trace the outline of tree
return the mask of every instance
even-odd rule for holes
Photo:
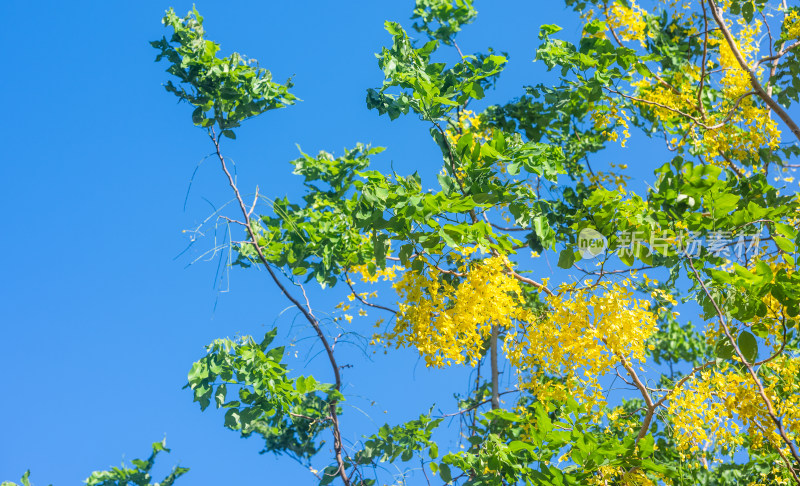
[[[367,106],[392,119],[414,113],[429,130],[443,157],[438,192],[423,192],[420,177],[369,171],[370,158],[381,150],[359,145],[340,156],[303,154],[293,165],[309,190],[301,204],[277,199],[268,215],[254,213],[260,196],[246,200],[231,174],[220,144],[246,119],[293,103],[290,81],[282,85],[238,55],[217,59],[218,45],[206,40],[197,11],[181,19],[170,10],[164,20],[175,34],[154,44],[181,83],[166,88],[194,107],[193,123],[206,129],[241,213],[229,223],[243,227],[246,238],[235,246],[242,267],[261,265],[315,331],[329,359],[334,383],[322,385],[311,377],[291,378],[279,363],[282,351],[249,339],[215,342],[192,370],[189,384],[204,409],[214,397],[230,428],[265,437],[268,450],[290,453],[305,461],[319,451],[319,434],[330,428],[335,455],[319,483],[375,484],[369,469],[376,461],[420,461],[443,481],[470,484],[602,484],[799,482],[797,381],[799,365],[795,332],[800,280],[796,273],[797,195],[770,184],[767,173],[787,171],[798,149],[796,141],[781,145],[782,124],[796,140],[800,133],[788,110],[797,99],[799,9],[756,2],[657,3],[649,12],[632,2],[566,1],[584,20],[579,44],[557,39],[558,26],[542,25],[537,59],[561,71],[560,84],[529,86],[520,98],[473,115],[467,104],[483,98],[508,61],[495,52],[464,56],[454,37],[477,14],[470,1],[416,1],[414,29],[430,40],[416,43],[398,23],[385,23],[392,42],[377,55],[386,79],[381,87],[367,91]],[[475,387],[459,412],[467,417],[469,449],[440,456],[432,432],[443,418],[424,414],[415,422],[383,428],[356,451],[343,447],[338,418],[342,379],[328,336],[310,304],[288,290],[285,278],[348,286],[353,300],[389,313],[393,321],[382,337],[396,347],[416,347],[430,367],[489,364],[490,380]],[[663,139],[676,156],[654,169],[659,176],[657,187],[641,195],[625,189],[625,167],[594,173],[588,158],[617,140],[623,145],[633,129]],[[560,249],[559,266],[577,272],[585,281],[554,285],[527,277],[521,249],[537,253]],[[355,289],[352,273],[395,280],[397,310]],[[512,407],[500,408],[498,367],[500,348],[520,379]],[[702,323],[693,326],[672,311],[678,299],[698,301]],[[607,399],[612,374],[635,390],[616,404]],[[459,56],[453,66],[432,60],[442,46],[453,46]],[[238,400],[226,402],[229,384],[239,385]],[[594,269],[577,264],[580,257],[598,257]],[[661,285],[643,271],[666,276]],[[691,283],[688,293],[677,290],[679,282]],[[602,256],[591,242],[606,246]]]
[[[201,15],[195,10],[181,18],[171,9],[163,19],[172,36],[152,43],[172,78],[165,89],[193,107],[192,122],[208,134],[215,158],[235,200],[236,214],[213,214],[244,236],[231,244],[239,267],[261,267],[314,333],[330,365],[329,383],[292,373],[283,362],[284,348],[271,346],[276,329],[262,338],[217,339],[191,368],[187,384],[201,408],[225,408],[224,425],[246,437],[257,434],[265,441],[265,451],[292,456],[316,474],[320,484],[368,485],[398,481],[456,484],[681,484],[800,484],[800,361],[797,332],[800,292],[797,256],[799,206],[792,184],[800,133],[792,114],[800,86],[800,8],[763,0],[656,0],[646,8],[631,0],[565,0],[581,20],[580,38],[566,41],[557,25],[541,25],[536,58],[556,73],[558,81],[528,85],[517,99],[474,113],[467,106],[485,98],[508,62],[498,52],[462,53],[455,36],[478,15],[470,0],[416,0],[413,29],[428,41],[417,41],[397,22],[385,22],[390,44],[377,55],[385,82],[366,93],[367,106],[390,119],[415,115],[442,152],[437,191],[424,191],[421,176],[372,171],[369,161],[383,150],[360,144],[338,156],[301,154],[292,164],[308,190],[301,201],[268,198],[239,188],[223,148],[246,120],[295,103],[291,81],[276,83],[267,70],[238,53],[219,57],[220,46],[206,38]],[[353,305],[387,314],[388,326],[372,338],[375,345],[416,348],[429,367],[471,366],[484,371],[452,415],[423,411],[417,420],[384,426],[357,445],[343,444],[340,422],[343,376],[327,322],[317,316],[303,286],[309,282],[346,291]],[[674,155],[651,165],[658,182],[643,194],[629,188],[626,164],[594,169],[596,153],[621,149],[633,135],[664,144]],[[560,283],[535,277],[529,261],[557,251]],[[454,431],[443,423],[457,416],[468,447],[450,452],[440,447]],[[380,279],[393,281],[397,302],[381,302],[368,285]],[[504,362],[516,373],[518,386],[501,390],[498,372]],[[378,468],[383,462],[407,465],[402,478],[390,477]],[[694,313],[693,322],[674,311],[679,304]],[[322,445],[328,436],[333,440],[330,458]],[[320,460],[329,462],[320,472],[313,468]]]

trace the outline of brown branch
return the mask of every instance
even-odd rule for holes
[[[464,55],[458,45],[455,41],[454,38],[452,41],[453,45],[457,51],[461,59],[463,60],[465,56]]]
[[[420,459],[421,469],[425,478],[427,485],[430,486],[430,484],[431,484],[426,471],[425,467],[425,463],[423,459],[421,457]]]
[[[800,41],[797,41],[787,47],[783,48],[776,54],[765,57],[756,62],[757,65],[770,61],[777,61],[785,55],[790,51],[800,46]]]
[[[581,267],[576,264],[573,264],[573,268],[575,268],[583,273],[587,275],[594,275],[598,276],[603,275],[609,275],[627,273],[633,272],[637,272],[654,268],[656,267],[651,266],[643,266],[636,268],[632,268],[613,270],[602,270],[598,272],[596,271],[589,271]]]
[[[700,1],[703,10],[704,28],[703,54],[702,56],[701,73],[697,96],[697,103],[704,121],[706,117],[702,97],[704,86],[708,47],[708,20],[706,7],[704,2]]]
[[[685,376],[678,381],[673,388],[668,390],[665,396],[655,402],[654,407],[658,407],[662,405],[669,397],[673,393],[677,390],[681,388],[685,382],[689,379],[697,372],[702,370],[711,365],[715,364],[715,361],[709,361],[699,366],[694,368]]]
[[[491,409],[497,409],[500,407],[499,400],[499,379],[498,356],[498,339],[499,327],[497,324],[493,324],[491,328],[490,347],[491,382],[492,386]]]
[[[236,183],[227,167],[226,161],[221,152],[219,141],[213,128],[209,129],[209,135],[215,147],[216,154],[241,210],[250,240],[260,260],[281,292],[302,314],[314,329],[327,354],[335,379],[335,388],[338,392],[341,388],[341,378],[339,368],[330,345],[321,328],[320,324],[310,311],[303,306],[286,288],[272,269],[258,242],[258,238],[251,223],[250,213],[245,204]],[[342,444],[336,407],[337,403],[334,399],[329,405],[330,418],[333,425],[332,430],[334,438],[334,448],[339,474],[345,486],[350,486],[350,481],[347,475],[342,455]]]
[[[371,307],[376,308],[390,312],[395,314],[399,312],[395,310],[378,304],[369,303],[356,292],[348,275],[345,270],[345,281],[355,297],[357,299],[363,304]]]
[[[621,361],[622,365],[626,370],[633,381],[634,386],[640,391],[646,404],[647,410],[639,432],[635,441],[636,444],[644,437],[646,436],[650,426],[656,408],[647,388],[642,382],[633,368],[622,355],[618,354],[617,356]],[[602,341],[606,342],[605,337]]]
[[[514,278],[524,283],[530,284],[539,290],[547,294],[552,297],[554,296],[553,292],[548,289],[545,285],[523,276],[517,273],[512,270],[510,273]]]
[[[468,413],[487,403],[491,402],[493,398],[489,398],[480,402],[478,402],[467,408],[448,414],[441,415],[441,418],[447,418],[464,414],[464,413]],[[517,393],[522,390],[507,390],[498,394],[500,396],[505,395],[511,393]]]
[[[531,229],[532,228],[528,228],[506,227],[502,227],[494,223],[489,223],[490,225],[496,229],[503,231],[511,232],[514,231],[530,231]]]
[[[259,197],[259,190],[258,186],[256,186],[254,199],[251,207],[247,214],[248,217],[250,217],[254,211]]]
[[[247,226],[246,224],[242,222],[228,217],[223,215],[219,215],[218,218],[222,219],[228,222],[228,223],[232,223],[237,224],[243,226]]]
[[[629,100],[659,107],[677,114],[689,119],[699,126],[707,130],[715,130],[721,128],[730,121],[739,105],[744,98],[751,95],[758,94],[757,92],[748,92],[741,95],[736,99],[733,108],[730,109],[723,121],[715,125],[708,125],[695,117],[678,109],[669,106],[664,104],[636,97],[625,94],[617,90],[605,87],[606,90]]]

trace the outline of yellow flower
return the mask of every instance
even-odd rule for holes
[[[632,298],[633,292],[623,285],[613,284],[601,294],[589,294],[586,290],[574,292],[572,296],[564,294],[546,298],[551,310],[547,317],[509,334],[505,344],[511,363],[532,376],[532,382],[521,384],[542,400],[562,400],[571,395],[591,405],[604,404],[603,391],[597,380],[621,364],[629,365],[633,361],[645,362],[645,342],[656,329],[656,316],[648,310],[649,302]],[[544,377],[555,377],[559,381],[555,382]]]
[[[788,39],[796,39],[800,38],[800,10],[796,9],[791,9],[787,14],[784,20],[783,27],[785,32]]]
[[[525,318],[528,314],[521,305],[521,289],[517,280],[509,275],[510,262],[503,255],[474,262],[464,261],[459,271],[466,275],[457,287],[440,278],[439,272],[435,269],[430,270],[429,275],[418,272],[407,272],[395,287],[401,299],[400,307],[395,328],[387,337],[399,347],[414,346],[425,359],[428,366],[440,367],[445,365],[468,362],[473,365],[478,362],[484,343],[490,337],[492,325],[511,329],[515,320]]]
[[[609,27],[613,29],[619,38],[624,41],[638,40],[640,44],[644,47],[646,38],[645,33],[646,23],[644,19],[646,12],[637,5],[635,1],[631,0],[629,8],[620,2],[614,2],[607,11],[607,23]]]

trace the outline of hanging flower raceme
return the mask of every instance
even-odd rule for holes
[[[564,400],[571,395],[591,404],[604,404],[599,379],[620,365],[630,366],[633,361],[645,362],[645,341],[656,331],[656,315],[649,310],[649,301],[632,299],[633,291],[622,285],[614,284],[606,287],[605,292],[589,294],[586,290],[547,297],[547,302],[552,310],[548,316],[507,337],[505,345],[510,361],[527,377],[522,386],[532,390],[539,400]]]
[[[794,8],[787,13],[783,23],[783,28],[785,32],[785,37],[789,39],[796,39],[800,38],[800,9]]]
[[[459,284],[452,284],[442,279],[442,273],[435,268],[429,268],[427,273],[412,271],[405,273],[402,279],[395,284],[401,302],[395,329],[386,337],[398,347],[415,346],[426,361],[427,365],[440,367],[445,365],[468,362],[473,366],[477,363],[494,325],[510,329],[516,320],[527,318],[527,312],[521,305],[521,289],[517,280],[510,275],[511,262],[504,256],[496,256],[475,262],[465,261],[457,272],[464,276]]]
[[[620,2],[614,2],[606,9],[606,17],[609,27],[612,28],[621,40],[626,41],[638,40],[641,45],[644,46],[646,37],[645,31],[646,27],[645,15],[648,13],[638,6],[635,1],[631,1],[628,6]]]
[[[696,376],[671,396],[668,410],[674,421],[674,433],[678,450],[683,454],[710,449],[723,451],[732,455],[745,444],[745,437],[750,436],[749,449],[766,451],[781,449],[788,454],[788,448],[776,431],[764,401],[751,377],[735,366],[724,364],[717,369],[705,371]],[[795,357],[782,355],[762,367],[759,374],[764,384],[764,391],[785,425],[786,431],[792,440],[796,440],[800,427],[800,400],[797,395],[800,388],[800,361]]]

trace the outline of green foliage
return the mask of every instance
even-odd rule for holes
[[[166,447],[166,439],[161,440],[152,444],[152,452],[146,460],[134,459],[130,462],[133,467],[128,467],[123,464],[119,467],[114,467],[106,471],[94,471],[85,481],[86,486],[172,486],[177,479],[188,472],[189,468],[175,466],[165,478],[153,484],[151,471],[155,464],[156,457],[161,451],[170,452],[170,449]],[[20,482],[20,486],[31,486],[30,477],[30,469],[23,474]],[[3,481],[0,486],[18,486],[17,484],[9,481]]]
[[[171,80],[165,86],[168,91],[176,95],[181,101],[185,101],[196,107],[192,114],[192,120],[195,125],[211,128],[216,125],[224,136],[235,138],[233,130],[244,120],[271,110],[293,104],[296,99],[288,90],[293,84],[289,81],[283,85],[273,82],[271,72],[257,66],[256,60],[243,58],[238,52],[223,58],[217,57],[220,45],[204,38],[203,18],[195,9],[181,19],[170,8],[161,22],[175,31],[169,41],[165,37],[150,44],[160,51],[155,61],[167,60],[170,64],[167,72],[176,77],[180,83],[176,86]]]
[[[442,153],[437,189],[423,190],[423,174],[384,173],[369,166],[382,149],[359,144],[337,156],[324,151],[315,156],[303,153],[291,163],[307,190],[301,201],[270,200],[270,214],[248,214],[234,182],[230,181],[243,209],[247,238],[234,246],[239,266],[265,265],[281,290],[314,329],[331,362],[336,384],[321,384],[312,376],[289,377],[282,347],[270,348],[276,329],[259,344],[249,337],[216,340],[190,371],[188,386],[204,411],[212,404],[225,411],[225,426],[247,437],[257,433],[267,442],[263,451],[292,455],[316,474],[321,484],[374,485],[383,479],[379,469],[391,463],[403,483],[418,464],[429,483],[428,470],[446,484],[472,485],[693,484],[734,484],[758,476],[777,482],[789,473],[773,467],[781,449],[744,433],[747,459],[738,459],[730,446],[682,449],[676,432],[687,425],[667,412],[667,404],[706,369],[767,382],[770,392],[782,400],[794,393],[779,372],[760,367],[786,350],[789,359],[797,359],[797,317],[800,312],[800,275],[797,271],[798,196],[769,183],[769,167],[789,168],[800,147],[763,142],[759,147],[733,150],[738,139],[760,134],[746,119],[732,121],[738,108],[779,113],[749,77],[740,88],[746,92],[734,101],[719,78],[732,68],[709,60],[710,51],[721,57],[719,44],[698,33],[713,22],[704,3],[702,18],[668,8],[643,13],[632,1],[566,0],[585,20],[578,41],[568,41],[560,26],[541,25],[536,56],[558,81],[527,86],[521,96],[472,116],[466,106],[486,98],[508,61],[493,51],[458,55],[456,63],[439,62],[442,46],[455,46],[455,35],[477,15],[470,0],[417,0],[413,28],[428,38],[418,44],[397,21],[384,23],[392,42],[376,56],[385,79],[380,87],[367,90],[366,105],[392,120],[409,113],[419,118]],[[489,359],[495,380],[478,376],[474,388],[457,402],[464,450],[444,451],[445,418],[428,413],[401,425],[385,425],[351,449],[343,445],[338,420],[342,366],[337,364],[320,320],[282,285],[273,268],[299,286],[298,277],[331,288],[355,266],[374,274],[392,261],[435,282],[458,288],[471,267],[463,259],[473,251],[509,258],[508,276],[518,281],[528,321],[476,338],[486,355],[515,338],[524,343],[526,333],[556,314],[553,299],[602,293],[604,282],[630,277],[632,291],[652,302],[657,325],[642,354],[658,377],[640,379],[645,359],[629,361],[619,349],[611,356],[618,376],[642,398],[579,403],[569,373],[518,368],[519,376],[532,382],[505,392],[517,394],[509,409],[500,408],[496,363]],[[153,43],[179,83],[166,89],[194,106],[193,122],[208,132],[224,165],[218,141],[247,118],[294,103],[290,84],[273,83],[268,72],[237,54],[218,58],[219,45],[205,39],[201,18],[195,10],[181,20],[170,9],[164,21],[175,35]],[[589,159],[631,129],[640,130],[645,137],[664,138],[675,155],[654,170],[655,182],[641,194],[625,188],[629,176],[593,170]],[[528,277],[517,251],[558,252],[557,266],[571,272],[568,286],[551,288]],[[768,96],[787,106],[798,99],[796,52],[782,53],[772,69]],[[589,228],[608,240],[594,270],[576,247],[578,235]],[[762,0],[735,0],[722,12],[749,26],[766,7]],[[681,322],[672,310],[677,301],[698,303],[704,323]],[[730,255],[731,242],[713,241],[721,233],[742,241],[767,232],[743,257]],[[311,465],[323,447],[322,431],[333,434],[333,453],[319,473]],[[636,267],[663,273],[666,281],[635,283]],[[625,34],[609,11],[614,7],[638,30]],[[784,29],[772,39],[778,53],[792,40]],[[765,413],[763,424],[782,427],[780,419]],[[436,298],[424,282],[412,291]],[[689,251],[694,239],[716,243]],[[423,353],[426,334],[411,338]],[[723,119],[711,115],[722,106],[731,113]],[[711,142],[724,137],[731,146],[714,148]],[[549,398],[540,383],[562,392]],[[655,101],[644,99],[649,89],[662,97]],[[699,75],[699,86],[680,84]],[[615,336],[597,336],[606,347]],[[625,235],[636,235],[636,246]]]
[[[292,204],[286,197],[272,202],[274,216],[262,215],[259,221],[252,221],[253,231],[259,236],[258,243],[267,259],[278,267],[287,269],[290,274],[300,276],[307,275],[306,281],[315,279],[321,284],[333,286],[349,267],[363,264],[372,259],[373,251],[371,245],[365,245],[359,229],[351,224],[360,206],[357,193],[365,186],[363,171],[369,166],[369,157],[381,153],[384,148],[373,148],[359,144],[355,148],[348,150],[340,157],[335,157],[326,152],[320,152],[315,158],[303,153],[301,158],[292,161],[295,174],[303,176],[307,192],[303,199],[304,205]],[[238,247],[238,264],[247,267],[257,260],[257,253],[252,243],[244,243]]]
[[[441,41],[448,45],[452,45],[454,36],[461,30],[462,26],[471,23],[477,15],[477,11],[472,6],[472,0],[417,0],[413,12],[412,19],[420,19],[412,25],[417,32],[425,33],[429,38]]]
[[[313,376],[288,377],[285,365],[281,362],[284,354],[284,347],[269,348],[278,330],[273,328],[258,344],[249,335],[236,340],[218,339],[206,348],[207,354],[193,365],[188,375],[189,383],[184,387],[193,390],[194,401],[199,402],[202,411],[213,402],[217,409],[225,409],[224,423],[227,428],[240,432],[242,437],[248,437],[254,433],[263,436],[265,443],[264,452],[287,453],[304,460],[314,455],[323,446],[317,436],[329,425],[330,417],[329,407],[331,403],[342,400],[342,395],[330,384],[319,383]],[[235,399],[229,400],[228,393],[235,391]]]
[[[188,472],[189,468],[179,467],[174,467],[170,473],[161,481],[156,483],[152,483],[151,471],[154,465],[157,454],[162,451],[171,452],[166,446],[166,440],[153,443],[152,448],[152,452],[147,460],[135,459],[131,461],[133,468],[125,467],[127,466],[114,467],[107,471],[96,471],[92,473],[86,481],[86,486],[170,486],[174,483],[176,479]]]
[[[619,438],[597,431],[586,412],[577,402],[571,400],[559,406],[548,406],[538,402],[529,402],[522,413],[514,413],[500,409],[484,413],[468,440],[470,447],[463,452],[446,454],[438,468],[443,480],[447,483],[456,478],[468,476],[465,485],[515,484],[570,485],[586,484],[599,467],[613,466],[650,471],[665,475],[674,475],[673,471],[655,464],[651,459],[654,449],[652,436],[648,436],[637,445],[632,437]],[[557,467],[561,456],[570,458],[572,464],[567,467]]]
[[[439,41],[432,40],[417,48],[399,23],[386,21],[385,27],[393,39],[392,48],[384,48],[378,56],[380,66],[386,78],[380,90],[371,89],[367,90],[367,106],[394,119],[411,111],[428,121],[439,121],[470,99],[482,99],[485,95],[485,90],[501,72],[507,60],[504,56],[492,54],[487,56],[467,56],[448,70],[443,63],[431,63],[431,56],[438,49]],[[388,93],[393,88],[400,88],[396,94]]]
[[[27,470],[23,475],[20,480],[20,484],[23,486],[31,486],[30,479],[29,480],[30,474],[30,470]],[[3,481],[0,485],[1,486],[17,486],[17,484],[9,481]]]

